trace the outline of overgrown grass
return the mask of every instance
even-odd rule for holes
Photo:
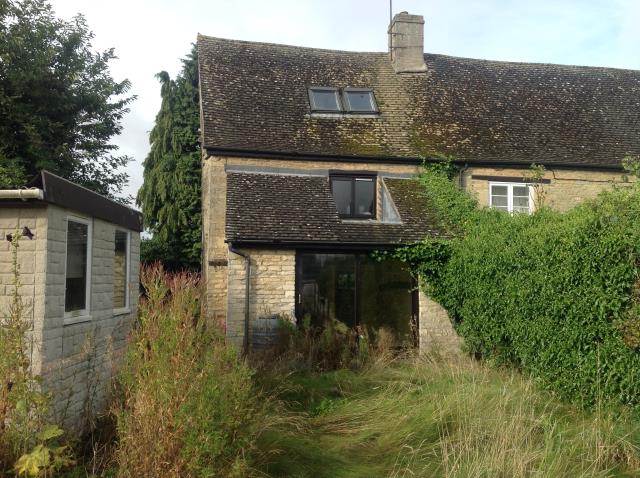
[[[264,356],[252,366],[240,359],[237,351],[225,345],[220,333],[199,319],[200,289],[195,275],[168,276],[156,267],[142,273],[147,292],[122,376],[123,401],[117,409],[116,450],[111,466],[97,476],[144,477],[346,477],[523,477],[527,476],[576,477],[638,476],[640,472],[640,421],[624,408],[600,409],[590,414],[560,401],[517,372],[488,367],[466,358],[431,358],[390,353],[388,348],[352,343],[351,336],[337,333],[314,335],[306,331],[288,333],[289,347],[271,360]],[[76,469],[72,477],[93,476],[90,465]],[[309,362],[309,356],[325,358],[325,369]],[[336,353],[344,367],[338,369],[327,350]]]
[[[380,362],[361,372],[342,370],[318,374],[292,374],[284,380],[280,374],[261,376],[262,385],[288,404],[289,412],[304,418],[296,428],[273,430],[263,435],[257,444],[266,460],[262,471],[272,477],[364,477],[381,476],[404,477],[414,476],[483,477],[567,476],[576,477],[635,476],[640,472],[640,426],[628,412],[617,409],[587,414],[562,403],[536,388],[533,383],[516,373],[495,370],[464,359],[455,362],[415,359],[390,363]]]

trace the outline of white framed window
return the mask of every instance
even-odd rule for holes
[[[130,304],[129,303],[130,299],[129,288],[130,284],[129,280],[130,274],[130,233],[124,230],[116,229],[114,235],[114,273],[113,278],[114,288],[113,303],[114,313],[125,313],[129,311]]]
[[[532,188],[527,183],[512,183],[490,182],[489,187],[489,203],[492,208],[506,211],[512,213],[531,213],[533,204],[532,195]]]
[[[65,325],[90,319],[91,266],[92,232],[91,221],[85,218],[68,216],[67,221],[65,270]]]

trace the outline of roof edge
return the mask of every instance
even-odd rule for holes
[[[143,217],[141,212],[120,203],[78,184],[61,177],[46,170],[42,170],[29,184],[29,186],[39,186],[44,192],[44,202],[80,212],[138,232],[143,232]]]

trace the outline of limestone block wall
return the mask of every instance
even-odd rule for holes
[[[228,256],[227,245],[224,241],[225,237],[226,197],[226,175],[225,170],[226,158],[211,157],[203,162],[202,193],[203,242],[203,258],[202,273],[205,286],[205,298],[203,308],[206,317],[220,324],[224,324],[226,320],[227,306],[227,292]]]
[[[274,250],[244,249],[240,251],[249,255],[251,263],[249,317],[250,317],[249,344],[252,349],[261,348],[275,332],[273,316],[279,315],[294,320],[295,312],[295,250]],[[239,348],[243,346],[245,315],[245,259],[238,254],[230,253],[228,272],[228,311],[226,325],[228,340]]]
[[[27,337],[31,350],[33,369],[36,374],[40,373],[41,363],[39,359],[42,340],[42,330],[45,306],[45,289],[47,230],[47,211],[45,207],[12,207],[2,206],[0,210],[0,319],[4,320],[9,314],[9,309],[13,292],[12,256],[10,244],[6,239],[7,234],[13,234],[18,227],[20,231],[26,226],[34,235],[33,240],[24,237],[20,240],[18,250],[18,261],[21,286],[18,291],[21,297],[24,308],[24,318],[32,323],[31,334]]]
[[[547,168],[544,179],[549,180],[550,184],[544,184],[543,187],[546,194],[545,205],[564,212],[585,200],[596,197],[599,193],[611,187],[615,184],[619,185],[628,184],[625,180],[622,172],[596,171],[584,171]],[[489,206],[489,179],[476,179],[472,176],[522,177],[528,175],[528,169],[502,168],[471,167],[463,172],[463,187],[477,198],[481,206]]]
[[[136,313],[138,296],[140,240],[139,233],[130,230],[129,305],[127,309],[114,312],[114,271],[115,225],[98,219],[87,218],[92,225],[91,258],[90,308],[88,316],[66,320],[64,310],[67,219],[69,215],[82,216],[55,206],[48,206],[47,211],[48,221],[46,283],[46,305],[42,330],[41,371],[45,387],[52,393],[55,419],[69,427],[78,428],[83,426],[83,420],[102,409],[109,396],[112,376],[116,372],[126,346],[128,331]]]
[[[461,349],[462,340],[457,334],[452,325],[447,312],[444,308],[421,291],[419,293],[419,346],[421,351],[426,352],[451,353],[459,353]]]

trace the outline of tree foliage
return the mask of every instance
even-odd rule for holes
[[[114,81],[109,71],[109,62],[116,57],[113,48],[102,52],[93,51],[91,43],[93,36],[81,14],[68,21],[56,18],[50,5],[44,0],[0,0],[0,186],[18,186],[43,168],[106,195],[115,196],[127,182],[127,176],[122,170],[130,158],[117,154],[117,148],[110,139],[121,132],[121,121],[134,97],[126,95],[131,85],[128,80]]]
[[[447,309],[468,350],[498,364],[510,364],[530,373],[561,396],[586,405],[598,404],[602,398],[640,407],[640,339],[640,276],[638,272],[640,261],[640,189],[638,184],[618,187],[565,213],[542,208],[532,215],[511,215],[497,210],[472,208],[469,197],[443,174],[432,170],[423,172],[421,179],[433,204],[455,224],[461,233],[446,241],[429,241],[397,251],[395,255],[408,263],[420,278],[427,292]]]
[[[144,182],[138,194],[137,201],[142,207],[146,225],[153,234],[153,239],[143,242],[143,261],[161,260],[170,269],[196,269],[200,267],[201,244],[201,158],[199,142],[199,102],[197,54],[195,46],[183,61],[182,71],[174,81],[165,71],[156,75],[161,84],[161,107],[150,135],[151,150],[144,162]]]

